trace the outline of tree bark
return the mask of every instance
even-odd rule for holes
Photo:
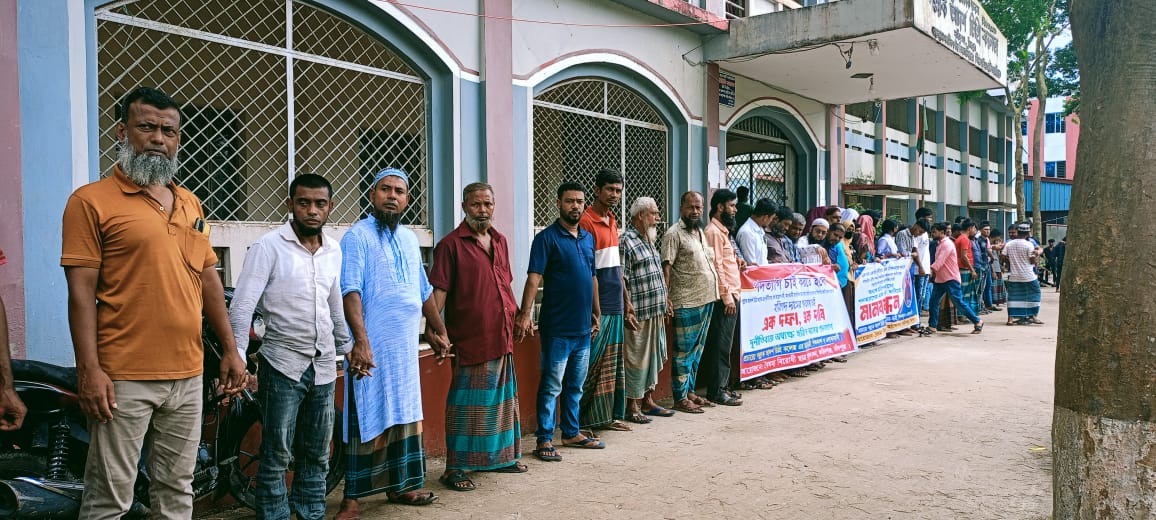
[[[1034,236],[1039,240],[1043,241],[1042,202],[1042,183],[1045,167],[1044,140],[1046,121],[1046,99],[1048,91],[1046,81],[1046,71],[1048,60],[1048,50],[1044,43],[1045,32],[1037,31],[1035,35],[1035,48],[1036,52],[1035,81],[1037,92],[1037,107],[1033,137],[1033,147],[1032,168],[1034,181],[1032,187],[1033,199],[1032,216]]]
[[[1014,168],[1015,175],[1014,192],[1016,198],[1017,210],[1017,221],[1021,222],[1026,220],[1026,208],[1024,194],[1024,180],[1026,173],[1022,162],[1025,152],[1022,132],[1016,127],[1014,142],[1015,155]],[[1017,115],[1017,125],[1022,118],[1022,106],[1017,109],[1013,108],[1012,113]]]
[[[1151,209],[1156,201],[1156,68],[1156,3],[1151,0],[1077,0],[1072,3],[1072,33],[1079,59],[1082,88],[1081,133],[1077,153],[1081,174],[1074,180],[1067,251],[1063,273],[1055,382],[1055,413],[1053,423],[1054,519],[1156,519],[1156,244],[1152,232],[1133,227]]]

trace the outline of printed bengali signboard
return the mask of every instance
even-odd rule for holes
[[[774,264],[746,269],[742,274],[742,287],[740,313],[740,379],[746,380],[772,372],[804,366],[815,362],[856,351],[857,345],[838,282],[831,266],[794,264]]]
[[[899,331],[917,324],[919,319],[914,292],[910,258],[896,258],[863,265],[856,272],[855,303],[855,329],[858,345],[864,345],[884,337],[887,333]]]

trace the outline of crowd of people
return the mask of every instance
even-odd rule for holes
[[[598,170],[592,187],[568,182],[556,187],[558,218],[534,237],[521,301],[514,294],[508,239],[493,227],[494,191],[487,183],[469,183],[462,192],[463,222],[436,244],[430,271],[424,269],[418,237],[400,221],[410,199],[408,173],[390,167],[375,174],[367,195],[371,212],[336,241],[323,228],[336,202],[330,181],[313,173],[294,177],[285,204],[291,219],[255,242],[246,253],[232,305],[226,308],[204,211],[193,193],[176,185],[181,116],[177,103],[159,90],[143,87],[129,92],[118,106],[117,159],[112,175],[74,191],[64,209],[61,265],[65,270],[81,403],[92,428],[80,518],[118,518],[130,509],[141,451],[147,444],[151,507],[156,517],[190,518],[192,477],[201,417],[202,313],[225,345],[218,376],[224,393],[238,393],[249,384],[248,361],[257,362],[258,396],[264,415],[256,498],[259,519],[323,519],[333,421],[343,420],[347,461],[339,520],[359,519],[359,499],[384,493],[389,502],[426,506],[439,498],[423,488],[426,465],[418,352],[423,337],[439,363],[451,361],[452,378],[446,401],[446,468],[439,481],[454,491],[474,490],[470,472],[526,473],[513,353],[515,343],[535,334],[541,347],[534,456],[549,463],[562,460],[558,447],[605,449],[604,433],[717,406],[742,406],[741,391],[772,388],[791,377],[804,377],[843,356],[741,382],[737,376],[735,337],[741,303],[740,273],[747,267],[781,263],[830,264],[851,312],[857,265],[909,256],[920,306],[929,312],[931,326],[897,332],[902,335],[947,330],[961,317],[983,330],[981,315],[1007,307],[1009,324],[1038,323],[1039,287],[1034,267],[1042,252],[1025,223],[1011,227],[1008,243],[985,222],[932,223],[929,209],[920,209],[910,226],[883,219],[876,213],[832,206],[812,209],[806,216],[764,198],[748,205],[746,188],[682,193],[676,221],[659,237],[662,210],[653,198],[633,199],[621,225],[614,209],[623,207],[623,178],[617,171]],[[19,400],[7,390],[0,393],[0,429],[19,424]],[[653,398],[666,362],[670,362],[673,405],[667,409]],[[267,326],[260,349],[250,360],[249,335],[253,312],[261,313]],[[339,366],[345,369],[345,403],[338,418],[334,398]],[[284,481],[292,460],[295,474],[291,491]]]

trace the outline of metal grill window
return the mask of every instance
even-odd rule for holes
[[[325,175],[334,184],[336,207],[329,220],[337,225],[361,219],[367,208],[365,193],[374,172],[390,165],[410,173],[411,199],[402,222],[419,227],[428,226],[427,153],[424,80],[399,56],[378,39],[326,11],[291,0],[127,0],[96,10],[101,175],[110,175],[115,159],[116,102],[136,86],[156,86],[182,103],[181,172],[178,182],[199,196],[211,220],[281,222],[286,216],[284,201],[288,184],[297,172]]]
[[[538,95],[534,102],[533,126],[534,200],[534,225],[540,227],[549,225],[557,218],[556,191],[558,185],[567,181],[577,182],[588,190],[592,188],[595,173],[602,168],[623,172],[625,192],[617,215],[623,215],[631,202],[639,196],[653,197],[664,211],[669,208],[667,147],[669,142],[667,129],[656,109],[636,93],[618,84],[598,79],[578,79],[554,86]]]
[[[735,124],[727,131],[727,183],[730,190],[745,186],[750,190],[750,203],[763,198],[768,198],[777,205],[788,204],[787,181],[787,140],[785,134],[769,120],[759,117],[750,117]]]

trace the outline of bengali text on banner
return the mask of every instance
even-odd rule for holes
[[[742,294],[740,310],[740,340],[741,344],[740,379],[746,380],[772,372],[805,366],[818,361],[854,352],[857,348],[855,337],[838,282],[830,265],[774,264],[746,269],[742,274]]]
[[[910,258],[895,258],[860,266],[856,273],[855,300],[855,328],[858,345],[864,345],[884,337],[887,333],[896,332],[915,325],[919,322],[918,310],[916,305]]]

